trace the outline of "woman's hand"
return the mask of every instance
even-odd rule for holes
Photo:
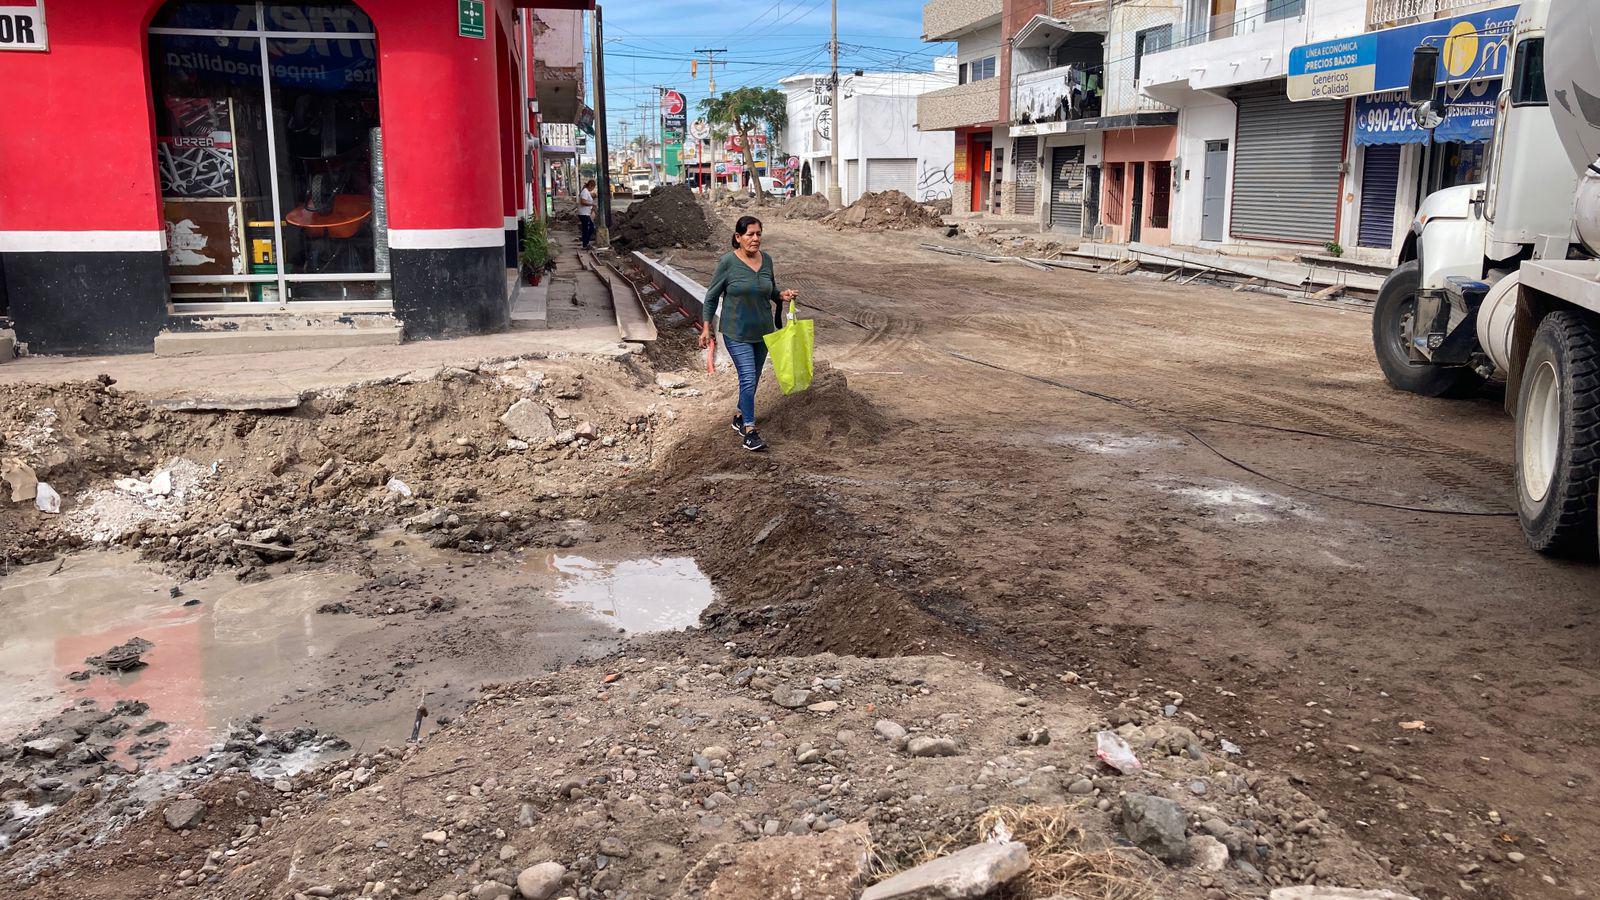
[[[699,340],[699,346],[703,349],[714,346],[715,340],[714,334],[709,324],[703,324]]]
[[[793,289],[788,289],[780,292],[780,299],[785,302],[790,302],[795,300],[798,296],[797,290]]]

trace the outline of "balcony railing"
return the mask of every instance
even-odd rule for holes
[[[1369,0],[1368,24],[1372,27],[1377,27],[1404,22],[1413,19],[1431,19],[1442,13],[1447,13],[1473,6],[1483,5],[1485,0]]]
[[[1239,6],[1232,11],[1212,16],[1199,22],[1191,23],[1190,32],[1178,45],[1194,45],[1253,33],[1277,22],[1302,18],[1305,13],[1305,0],[1267,0],[1263,2]]]

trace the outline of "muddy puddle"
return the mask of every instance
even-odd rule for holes
[[[126,551],[93,552],[14,570],[0,580],[0,620],[7,631],[0,652],[0,739],[11,740],[58,710],[88,697],[105,709],[121,699],[147,702],[151,718],[167,723],[165,763],[204,753],[237,723],[261,714],[270,729],[309,725],[347,740],[356,749],[399,744],[409,736],[419,704],[429,709],[424,734],[467,707],[479,685],[533,676],[614,648],[629,634],[679,629],[692,625],[714,596],[709,582],[690,558],[620,558],[599,545],[580,552],[472,555],[428,549],[422,542],[391,535],[376,541],[371,572],[314,571],[282,573],[264,581],[242,585],[227,574],[184,585],[174,598],[173,582]],[[135,637],[151,643],[139,669],[83,675],[87,659]]]

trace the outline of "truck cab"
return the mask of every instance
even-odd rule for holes
[[[1374,348],[1385,377],[1393,387],[1433,397],[1473,396],[1487,379],[1505,379],[1507,408],[1517,420],[1516,487],[1519,517],[1529,544],[1548,554],[1593,556],[1600,547],[1600,257],[1600,50],[1600,5],[1589,0],[1530,0],[1519,7],[1507,41],[1507,66],[1484,183],[1437,191],[1423,201],[1398,265],[1380,291],[1373,317]],[[1436,75],[1439,47],[1417,47],[1409,96],[1420,123],[1439,122]]]

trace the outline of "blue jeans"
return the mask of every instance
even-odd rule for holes
[[[587,248],[592,242],[596,234],[596,230],[593,217],[581,215],[579,216],[581,239],[581,243],[583,247]]]
[[[762,368],[767,358],[767,348],[764,342],[746,342],[724,337],[724,345],[738,372],[739,392],[738,408],[746,428],[755,426],[755,398]]]

